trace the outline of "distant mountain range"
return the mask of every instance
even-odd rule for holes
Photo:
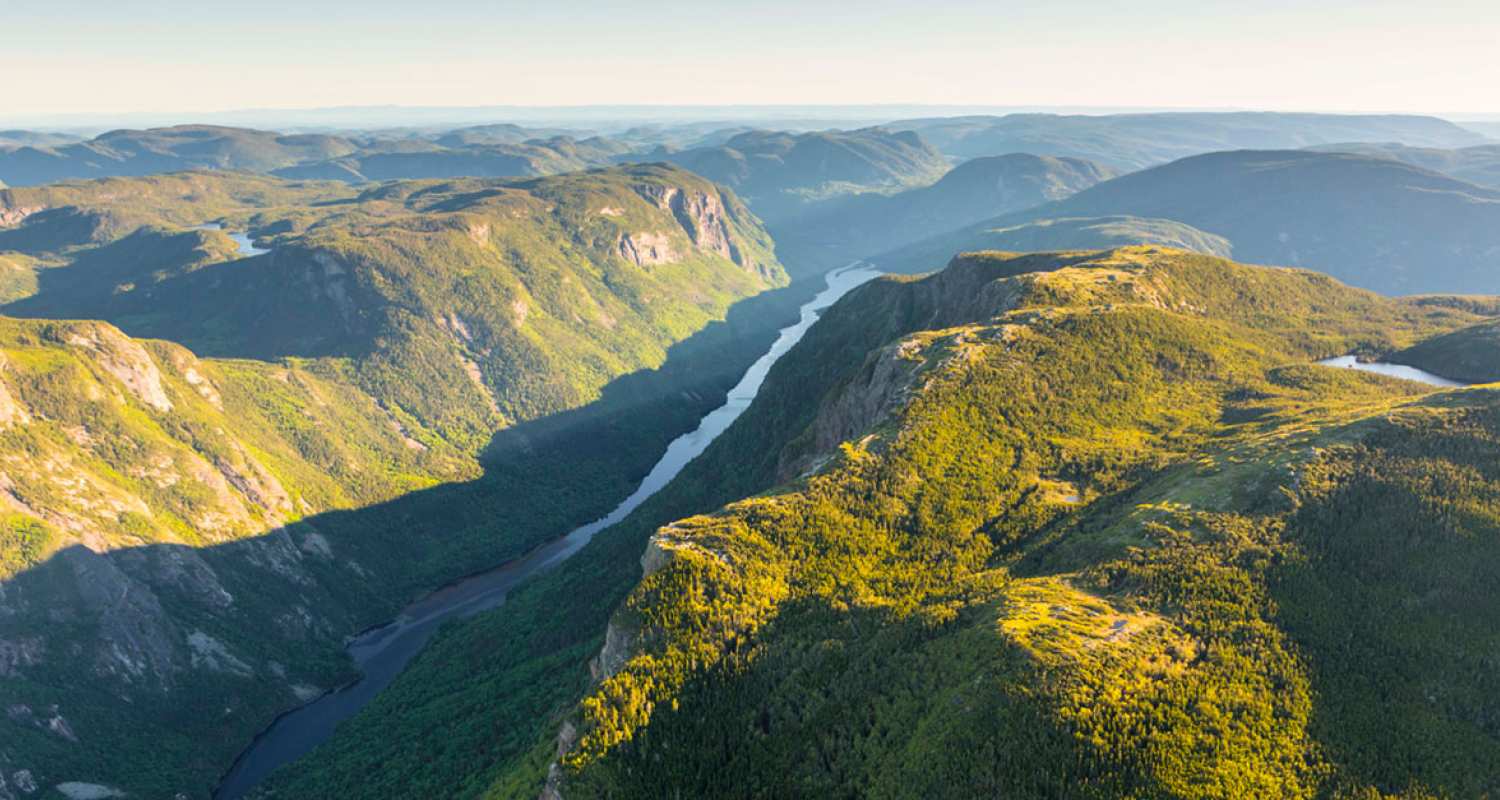
[[[811,201],[861,191],[887,192],[933,182],[955,161],[1014,153],[1079,158],[1125,172],[1195,154],[1232,149],[1285,149],[1347,143],[1398,143],[1413,147],[1453,149],[1485,144],[1485,136],[1434,117],[1253,113],[1151,113],[1084,116],[1041,114],[911,119],[878,128],[775,131],[726,117],[720,121],[681,121],[595,126],[495,124],[295,134],[208,125],[113,131],[83,142],[70,135],[17,131],[0,132],[0,180],[12,185],[192,169],[232,169],[354,181],[432,177],[541,175],[627,161],[668,160],[738,189],[767,220],[799,212]]]
[[[719,145],[676,151],[665,147],[639,156],[644,160],[662,160],[672,162],[734,189],[767,221],[772,222],[804,211],[811,203],[861,191],[890,191],[933,183],[948,170],[949,162],[918,135],[910,132],[896,134],[877,127],[853,131],[826,131],[801,134],[767,131],[752,131],[736,135]]]
[[[41,131],[17,130],[0,130],[0,148],[37,146],[48,147],[68,144],[80,141],[82,137],[61,133],[56,133]]]
[[[212,169],[281,174],[288,177],[343,180],[353,182],[420,177],[509,177],[551,174],[607,164],[631,148],[595,138],[579,142],[567,137],[510,142],[505,140],[540,132],[517,129],[454,132],[438,138],[462,144],[456,147],[418,137],[365,140],[326,135],[285,135],[273,132],[208,126],[181,126],[170,128],[107,133],[86,142],[0,146],[0,178],[12,185],[35,185],[70,179],[141,175],[198,169]]]
[[[896,248],[889,252],[871,256],[867,260],[881,269],[899,273],[931,272],[933,264],[939,264],[959,253],[985,251],[1018,252],[1051,252],[1111,248],[1132,245],[1158,245],[1224,257],[1233,254],[1233,244],[1224,237],[1206,232],[1175,220],[1119,215],[1076,217],[1061,216],[1032,219],[1027,212],[987,220]]]
[[[1342,143],[1316,146],[1310,149],[1326,152],[1344,152],[1376,157],[1390,158],[1450,176],[1471,183],[1500,190],[1500,143],[1488,144],[1452,149],[1417,147],[1396,143]]]
[[[202,126],[184,126],[140,131],[123,130],[106,133],[87,141],[47,146],[0,147],[0,178],[12,185],[33,185],[61,180],[149,174],[194,169],[216,169],[266,172],[300,163],[337,157],[357,151],[358,147],[346,138],[322,135],[285,135],[274,132]]]
[[[28,136],[28,143],[0,144],[0,179],[13,186],[36,185],[63,180],[209,169],[268,173],[287,178],[353,182],[456,177],[535,177],[623,163],[665,161],[679,164],[743,193],[763,217],[788,214],[818,199],[860,191],[892,190],[936,181],[949,167],[948,161],[913,133],[894,134],[878,129],[797,134],[770,131],[651,129],[626,131],[632,141],[590,136],[580,139],[551,130],[499,125],[420,135],[407,133],[377,136],[285,135],[272,132],[209,126],[187,126],[139,131],[114,131],[85,142],[64,142],[41,136]],[[694,145],[687,149],[661,143],[655,136],[686,136]]]
[[[970,159],[954,168],[934,184],[892,194],[867,193],[835,199],[809,208],[806,212],[771,227],[780,252],[798,269],[827,269],[984,219],[1033,207],[1061,199],[1115,176],[1114,169],[1080,159],[1015,154]]]
[[[1241,149],[1287,149],[1342,142],[1399,142],[1413,146],[1453,148],[1484,143],[1485,136],[1436,117],[1400,115],[1344,115],[1256,112],[1213,113],[1182,113],[1091,115],[1014,114],[1005,116],[919,119],[890,123],[890,129],[916,131],[950,157],[966,158],[1012,152],[1084,158],[1124,170],[1134,170],[1205,152]]]
[[[1051,220],[1068,220],[1067,226],[1098,229],[1098,224],[1078,221],[1103,217],[1172,221],[1199,231],[1175,230],[1170,235],[1203,237],[1199,248],[1218,253],[1226,240],[1238,261],[1316,268],[1351,284],[1391,294],[1431,292],[1490,293],[1500,291],[1500,193],[1388,158],[1306,151],[1234,151],[1195,156],[1107,181],[1056,203],[986,221],[872,260],[885,268],[909,271],[932,269],[954,252],[1013,247],[1018,230]],[[1048,238],[1053,245],[1082,248],[1100,243],[1098,239]],[[1158,241],[1159,222],[1133,233],[1144,241]]]
[[[1464,127],[1484,134],[1494,140],[1500,140],[1500,121],[1465,121],[1460,124]]]
[[[485,143],[448,146],[416,140],[395,144],[382,142],[348,156],[274,170],[273,174],[287,178],[340,180],[357,183],[375,181],[434,178],[542,176],[582,170],[626,160],[632,148],[622,143],[598,137],[579,141],[567,136],[558,136],[548,139],[535,139],[517,143]],[[475,139],[490,138],[482,135]]]

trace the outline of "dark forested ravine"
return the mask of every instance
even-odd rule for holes
[[[824,309],[853,288],[877,276],[878,272],[855,263],[826,274],[826,288],[802,306],[798,322],[783,329],[769,350],[749,368],[723,404],[703,418],[698,428],[675,439],[636,490],[607,516],[576,529],[520,558],[437,590],[406,607],[396,620],[351,639],[347,649],[362,673],[360,681],[323,696],[278,718],[240,757],[214,794],[220,800],[239,798],[278,767],[298,758],[331,736],[339,723],[354,715],[394,679],[446,620],[468,616],[501,605],[511,589],[526,579],[549,570],[580,550],[596,533],[620,521],[669,482],[750,405],[772,365],[802,337]]]

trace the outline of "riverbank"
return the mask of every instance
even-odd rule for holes
[[[556,567],[588,543],[597,533],[619,522],[672,480],[750,405],[773,364],[799,341],[816,320],[820,312],[855,287],[881,274],[855,263],[824,275],[825,288],[801,307],[797,322],[783,329],[767,351],[753,363],[728,394],[726,402],[703,417],[698,427],[672,441],[637,489],[606,516],[533,550],[531,554],[438,589],[411,604],[392,622],[366,631],[349,642],[347,650],[362,673],[361,679],[281,715],[244,750],[215,792],[216,800],[237,800],[278,767],[295,760],[332,736],[337,726],[373,700],[423,648],[444,622],[473,615],[499,606],[518,583]]]

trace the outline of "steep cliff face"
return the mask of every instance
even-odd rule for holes
[[[679,233],[684,234],[691,249],[728,260],[754,273],[772,277],[775,272],[766,272],[767,265],[757,264],[746,257],[732,227],[736,222],[743,224],[749,220],[748,212],[725,202],[718,190],[705,191],[697,188],[685,190],[676,186],[648,185],[640,188],[641,195],[660,210],[670,213],[679,231],[650,231],[622,234],[620,241],[620,255],[640,266],[679,262],[687,251],[673,248]]]
[[[34,214],[46,210],[44,206],[35,205],[31,206],[19,205],[12,205],[9,196],[0,196],[0,227],[10,227],[18,225]]]
[[[676,263],[681,257],[673,250],[670,238],[663,234],[648,232],[621,235],[619,250],[622,257],[638,266],[644,267],[669,263]]]
[[[643,194],[659,208],[670,212],[695,245],[726,258],[732,258],[726,210],[718,195],[700,191],[685,192],[675,187],[646,187]]]

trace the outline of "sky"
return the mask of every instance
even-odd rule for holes
[[[9,116],[379,105],[437,106],[641,104],[956,104],[960,105],[1230,108],[1379,112],[1500,113],[1500,3],[1495,0],[1244,0],[1053,0],[1049,2],[868,0],[836,3],[819,0],[684,1],[334,0],[0,0],[7,79],[0,81],[0,114]]]

